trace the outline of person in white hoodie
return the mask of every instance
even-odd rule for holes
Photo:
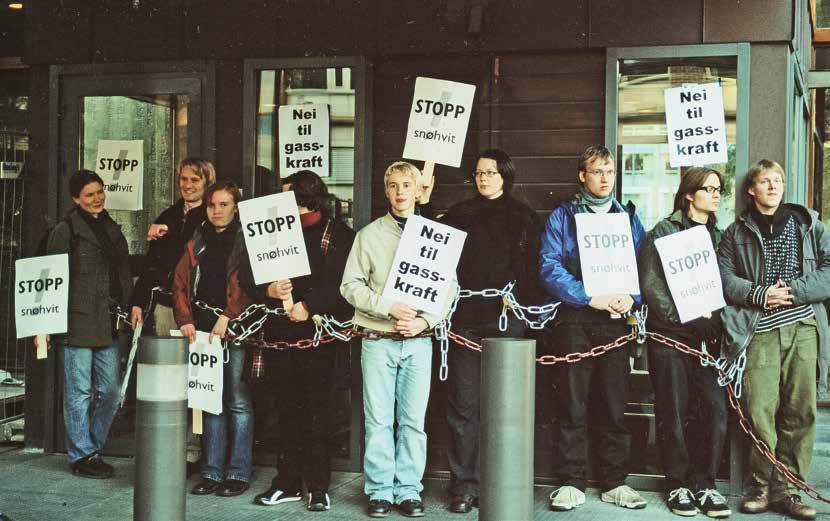
[[[369,499],[367,514],[371,517],[386,517],[394,504],[401,513],[408,517],[420,517],[425,514],[421,496],[426,457],[426,436],[424,424],[431,380],[432,340],[428,332],[447,316],[451,302],[447,302],[441,315],[422,312],[408,305],[385,297],[383,292],[406,221],[415,211],[416,201],[422,192],[422,173],[409,162],[395,162],[388,167],[384,175],[385,192],[390,204],[390,211],[358,232],[348,258],[340,288],[342,295],[355,309],[354,324],[366,335],[362,343],[361,365],[362,369],[365,425],[364,490]]]

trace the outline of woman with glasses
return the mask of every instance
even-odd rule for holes
[[[724,389],[719,386],[716,370],[702,366],[699,359],[649,340],[649,371],[655,393],[655,410],[670,510],[677,515],[692,516],[699,511],[710,517],[719,518],[728,517],[731,512],[724,497],[715,489],[715,481],[725,440],[727,412]],[[658,223],[648,234],[640,255],[640,287],[644,298],[649,307],[649,329],[697,349],[703,348],[717,358],[722,329],[719,312],[682,324],[668,286],[655,244],[655,239],[698,226],[706,227],[716,251],[722,233],[716,226],[716,213],[719,207],[724,180],[719,172],[710,168],[694,167],[684,173],[675,196],[673,213]]]
[[[468,233],[457,270],[460,286],[467,290],[500,289],[513,280],[517,282],[513,293],[521,304],[536,304],[540,300],[537,273],[541,224],[535,212],[510,194],[516,172],[513,161],[504,151],[492,149],[479,154],[474,175],[476,195],[450,208],[443,219],[445,223]],[[447,416],[452,441],[448,454],[451,473],[451,494],[450,511],[458,513],[468,513],[477,503],[479,492],[479,429],[480,353],[457,346],[449,350],[449,392]],[[499,331],[499,317],[502,310],[501,299],[474,297],[461,300],[452,318],[454,331],[478,343],[485,337],[522,337],[526,327],[511,315],[505,331]]]

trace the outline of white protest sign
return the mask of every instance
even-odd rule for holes
[[[601,214],[581,213],[575,215],[576,228],[583,283],[587,296],[593,296],[616,294],[636,295],[640,293],[636,257],[629,218],[626,212]]]
[[[96,165],[95,169],[104,182],[104,189],[107,197],[106,206],[108,210],[143,210],[143,177],[144,167],[143,140],[99,140]]]
[[[286,105],[280,106],[278,111],[280,176],[285,177],[303,169],[308,169],[313,171],[321,177],[328,177],[330,166],[329,129],[329,108],[327,104],[303,104],[301,105]]]
[[[713,245],[709,234],[705,226],[695,226],[693,228],[656,239],[655,246],[660,256],[665,276],[681,322],[684,323],[699,317],[708,316],[713,311],[726,306],[723,295],[721,278]]]
[[[256,285],[311,274],[296,201],[293,190],[239,202],[239,213],[251,266]]]
[[[422,77],[417,77],[415,85],[414,95],[409,119],[403,157],[410,159],[428,161],[456,167],[460,165],[476,87],[472,85],[449,81]]]
[[[188,408],[203,410],[217,415],[222,413],[222,408],[224,357],[221,340],[218,336],[214,336],[213,343],[209,343],[209,332],[196,331],[196,342],[189,344],[188,395]],[[170,330],[170,336],[182,336],[180,330]]]
[[[467,233],[413,214],[407,220],[383,293],[384,297],[407,304],[418,310],[439,314],[443,312],[447,299],[454,297],[449,292]]]
[[[39,335],[67,333],[67,327],[69,288],[69,258],[68,253],[30,258],[18,259],[15,263],[15,322],[17,338]]]
[[[679,87],[664,89],[664,97],[671,167],[724,163],[727,162],[727,144],[722,87],[718,83],[688,84]]]

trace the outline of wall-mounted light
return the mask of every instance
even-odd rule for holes
[[[8,8],[16,10],[20,10],[24,8],[24,4],[20,2],[13,2],[8,4]]]

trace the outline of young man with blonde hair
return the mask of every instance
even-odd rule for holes
[[[384,177],[385,193],[390,205],[390,211],[358,232],[347,261],[340,290],[345,299],[355,308],[354,324],[364,333],[361,358],[365,424],[364,489],[369,499],[367,514],[371,517],[386,517],[393,504],[406,517],[420,517],[424,515],[422,479],[426,460],[426,436],[424,424],[431,379],[432,339],[426,334],[447,316],[450,303],[446,303],[444,312],[440,315],[423,312],[384,296],[383,292],[406,221],[414,213],[416,200],[421,193],[421,172],[407,162],[395,162],[387,168]]]
[[[785,187],[785,173],[777,162],[762,159],[747,172],[742,189],[749,197],[749,207],[724,233],[718,249],[718,258],[727,306],[722,312],[724,339],[721,355],[734,360],[746,351],[746,367],[743,379],[743,405],[753,429],[785,466],[801,480],[805,480],[810,463],[816,430],[816,362],[819,351],[827,349],[830,331],[823,302],[830,297],[830,237],[815,212],[797,204],[782,204]],[[747,481],[748,489],[739,506],[744,513],[761,513],[770,509],[794,519],[815,519],[815,509],[803,503],[797,489],[785,479],[754,446],[750,452]]]

